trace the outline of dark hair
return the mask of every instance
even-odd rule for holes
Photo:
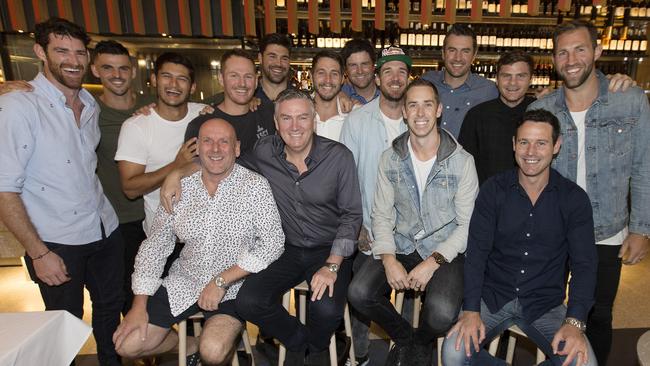
[[[329,58],[334,60],[339,64],[341,73],[343,73],[344,69],[344,63],[342,58],[340,54],[337,52],[330,50],[323,50],[319,52],[313,57],[311,67],[313,72],[315,68],[318,61],[322,58]]]
[[[428,87],[432,89],[435,97],[435,100],[438,104],[440,100],[438,91],[435,85],[431,82],[420,77],[418,77],[412,81],[408,84],[405,90],[404,95],[405,96],[407,95],[408,91],[414,87]],[[406,97],[404,97],[404,104],[406,104]]]
[[[362,52],[366,52],[369,56],[374,66],[376,61],[377,57],[375,50],[372,45],[368,40],[364,39],[360,39],[356,38],[348,41],[345,45],[341,51],[341,56],[345,64],[350,56],[355,53]]]
[[[308,93],[302,90],[293,88],[287,88],[278,94],[278,95],[274,101],[274,116],[276,116],[279,109],[279,105],[283,102],[296,99],[303,100],[307,100],[309,103],[314,117],[316,113],[315,106],[313,99]]]
[[[101,41],[97,43],[93,51],[94,58],[101,54],[120,55],[124,55],[128,57],[129,53],[127,49],[122,45],[118,42],[111,40],[107,40],[105,41]]]
[[[165,63],[172,63],[181,65],[187,68],[189,73],[190,81],[194,84],[194,80],[195,72],[194,67],[190,60],[185,56],[175,52],[166,52],[157,57],[155,63],[154,72],[157,76],[159,71]]]
[[[534,109],[528,111],[524,113],[522,119],[517,122],[515,133],[515,138],[520,127],[526,122],[533,121],[531,122],[548,123],[552,128],[552,141],[554,145],[556,143],[560,135],[560,125],[559,121],[555,115],[548,111],[543,109]]]
[[[238,48],[234,48],[236,49],[231,49],[227,51],[222,55],[220,61],[222,75],[225,68],[226,61],[232,57],[240,57],[250,60],[255,68],[255,59],[252,54],[248,51]]]
[[[260,41],[259,46],[260,53],[263,54],[268,46],[273,44],[281,46],[287,49],[290,54],[291,50],[291,42],[287,35],[276,33],[266,34]]]
[[[529,68],[529,72],[531,77],[534,69],[534,62],[532,57],[528,53],[521,50],[515,50],[510,52],[507,52],[501,56],[497,62],[497,75],[503,66],[507,65],[511,65],[517,62],[523,62],[527,64]]]
[[[87,47],[91,39],[82,27],[65,19],[53,17],[46,21],[36,24],[34,34],[35,38],[35,42],[41,46],[46,51],[50,40],[48,35],[53,34],[59,36],[65,36],[77,39],[81,41]]]
[[[460,36],[464,36],[471,37],[472,41],[473,48],[473,52],[476,53],[478,49],[477,42],[477,37],[475,32],[472,28],[467,25],[463,24],[457,24],[452,25],[447,32],[445,38],[443,42],[443,50],[446,48],[449,36],[453,35]]]
[[[583,20],[574,19],[558,25],[555,29],[553,33],[553,53],[555,54],[557,48],[558,40],[559,36],[565,33],[577,30],[583,28],[587,30],[590,36],[593,49],[597,48],[598,33],[597,29],[591,22]]]

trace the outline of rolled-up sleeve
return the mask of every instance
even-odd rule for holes
[[[25,169],[35,149],[35,139],[33,127],[34,116],[28,115],[35,109],[31,108],[17,107],[28,105],[30,102],[19,93],[10,93],[0,97],[0,167],[0,192],[10,192],[21,193],[24,185],[26,174]]]
[[[339,166],[337,190],[337,203],[339,210],[339,224],[335,239],[332,246],[331,254],[346,257],[353,255],[356,249],[359,232],[362,222],[362,210],[361,195],[356,167],[352,153],[348,149],[344,149],[344,151],[339,158]]]

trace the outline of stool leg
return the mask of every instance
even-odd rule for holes
[[[252,366],[255,366],[255,362],[250,342],[249,335],[247,331],[246,325],[245,323],[244,328],[242,334],[242,339],[244,346],[245,351],[251,358],[251,362]]]
[[[493,356],[496,356],[497,348],[498,350],[498,345],[500,340],[500,336],[496,336],[491,342],[488,349],[489,354]]]
[[[337,357],[336,342],[336,338],[334,334],[333,334],[330,339],[329,350],[330,366],[337,366],[338,356]]]
[[[350,338],[350,343],[349,358],[354,362],[356,359],[354,344],[353,337],[351,322],[349,308],[349,304],[348,306],[347,302],[344,311],[344,325],[346,336]]]
[[[421,307],[422,306],[420,293],[416,293],[416,296],[414,296],[414,300],[413,321],[413,328],[418,328],[419,324],[420,315]]]
[[[280,343],[279,349],[278,366],[283,366],[286,356],[286,349],[282,343]],[[287,291],[283,296],[282,303],[285,308],[288,312],[290,302],[291,292],[292,291]]]
[[[506,358],[506,362],[512,364],[513,361],[515,348],[516,344],[516,340],[515,336],[511,334],[509,337]]]
[[[437,338],[437,365],[442,366],[442,350],[443,344],[445,337],[443,336]]]
[[[233,357],[231,364],[231,366],[239,366],[239,364],[237,350],[235,349]]]
[[[539,364],[546,360],[546,357],[544,353],[541,349],[538,348],[537,350],[537,354],[536,361],[537,359],[537,364]]]
[[[399,313],[401,314],[403,305],[404,297],[404,292],[397,292],[396,290],[395,295],[395,310]],[[394,343],[391,339],[389,346],[389,350],[394,344]]]
[[[179,366],[186,366],[187,358],[187,348],[186,350],[187,344],[187,338],[186,340],[187,334],[186,329],[187,325],[186,320],[182,320],[182,321],[178,323],[178,333],[179,343],[178,358]]]
[[[306,297],[307,299],[306,292],[304,291],[300,291],[299,296],[299,319],[302,324],[306,324],[306,308],[307,304]]]

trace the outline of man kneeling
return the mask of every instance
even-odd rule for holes
[[[138,357],[162,353],[171,350],[177,342],[177,335],[169,330],[172,325],[202,310],[207,320],[200,338],[199,350],[202,364],[220,364],[228,360],[234,349],[235,342],[243,329],[243,321],[234,311],[234,300],[245,276],[262,270],[279,257],[283,251],[284,237],[277,208],[269,184],[265,178],[236,164],[235,160],[239,153],[239,145],[234,129],[228,122],[205,115],[195,119],[208,119],[200,128],[198,142],[198,153],[202,169],[181,181],[182,199],[173,207],[173,214],[168,214],[161,206],[157,211],[149,238],[144,241],[136,257],[133,281],[134,303],[113,336],[117,352],[124,357]],[[168,276],[160,280],[166,259],[173,250],[176,236],[185,244],[178,259],[171,266]],[[195,352],[188,357],[188,364],[198,364],[199,354]]]
[[[495,359],[482,349],[483,345],[512,325],[517,325],[549,358],[543,365],[596,365],[596,359],[584,334],[586,317],[594,301],[597,260],[591,204],[585,191],[550,167],[553,158],[560,150],[560,126],[557,118],[546,110],[532,110],[525,113],[518,125],[513,141],[514,155],[519,168],[490,177],[481,187],[470,224],[464,275],[464,310],[458,322],[449,332],[443,347],[443,363],[448,366],[473,364],[484,365],[505,365],[505,361]],[[563,304],[566,291],[566,281],[569,270],[571,274],[568,307]]]

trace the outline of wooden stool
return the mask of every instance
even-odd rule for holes
[[[307,295],[309,291],[309,285],[304,281],[292,288],[295,291],[299,291],[299,305],[298,318],[302,324],[306,324],[306,317]],[[352,341],[352,330],[348,306],[347,302],[344,311],[344,324],[346,336],[350,337],[351,343],[349,353],[350,360],[355,360],[354,345]],[[330,366],[337,366],[337,364],[336,338],[334,333],[330,339],[329,351],[330,361]],[[280,344],[279,353],[278,365],[283,366],[286,355],[286,349],[283,344]],[[288,312],[290,306],[291,290],[289,290],[283,295],[282,304]]]
[[[507,351],[506,356],[506,362],[512,364],[514,356],[514,352],[516,344],[516,336],[527,337],[525,333],[518,327],[518,326],[514,325],[509,328],[510,334],[508,341]],[[492,340],[489,346],[488,351],[490,355],[495,356],[496,354],[500,338],[500,336],[498,336]],[[545,354],[537,347],[536,364],[543,362],[546,358]]]
[[[178,335],[179,339],[178,364],[180,366],[186,366],[187,356],[187,320],[184,320],[178,323]],[[252,350],[246,326],[244,323],[242,334],[242,339],[244,344],[244,348],[247,354],[250,355],[252,362],[252,366],[255,366]],[[195,336],[200,334],[202,328],[199,320],[204,318],[202,313],[200,312],[189,317],[188,319],[192,321]],[[234,366],[239,366],[237,351],[236,349],[231,365]]]

